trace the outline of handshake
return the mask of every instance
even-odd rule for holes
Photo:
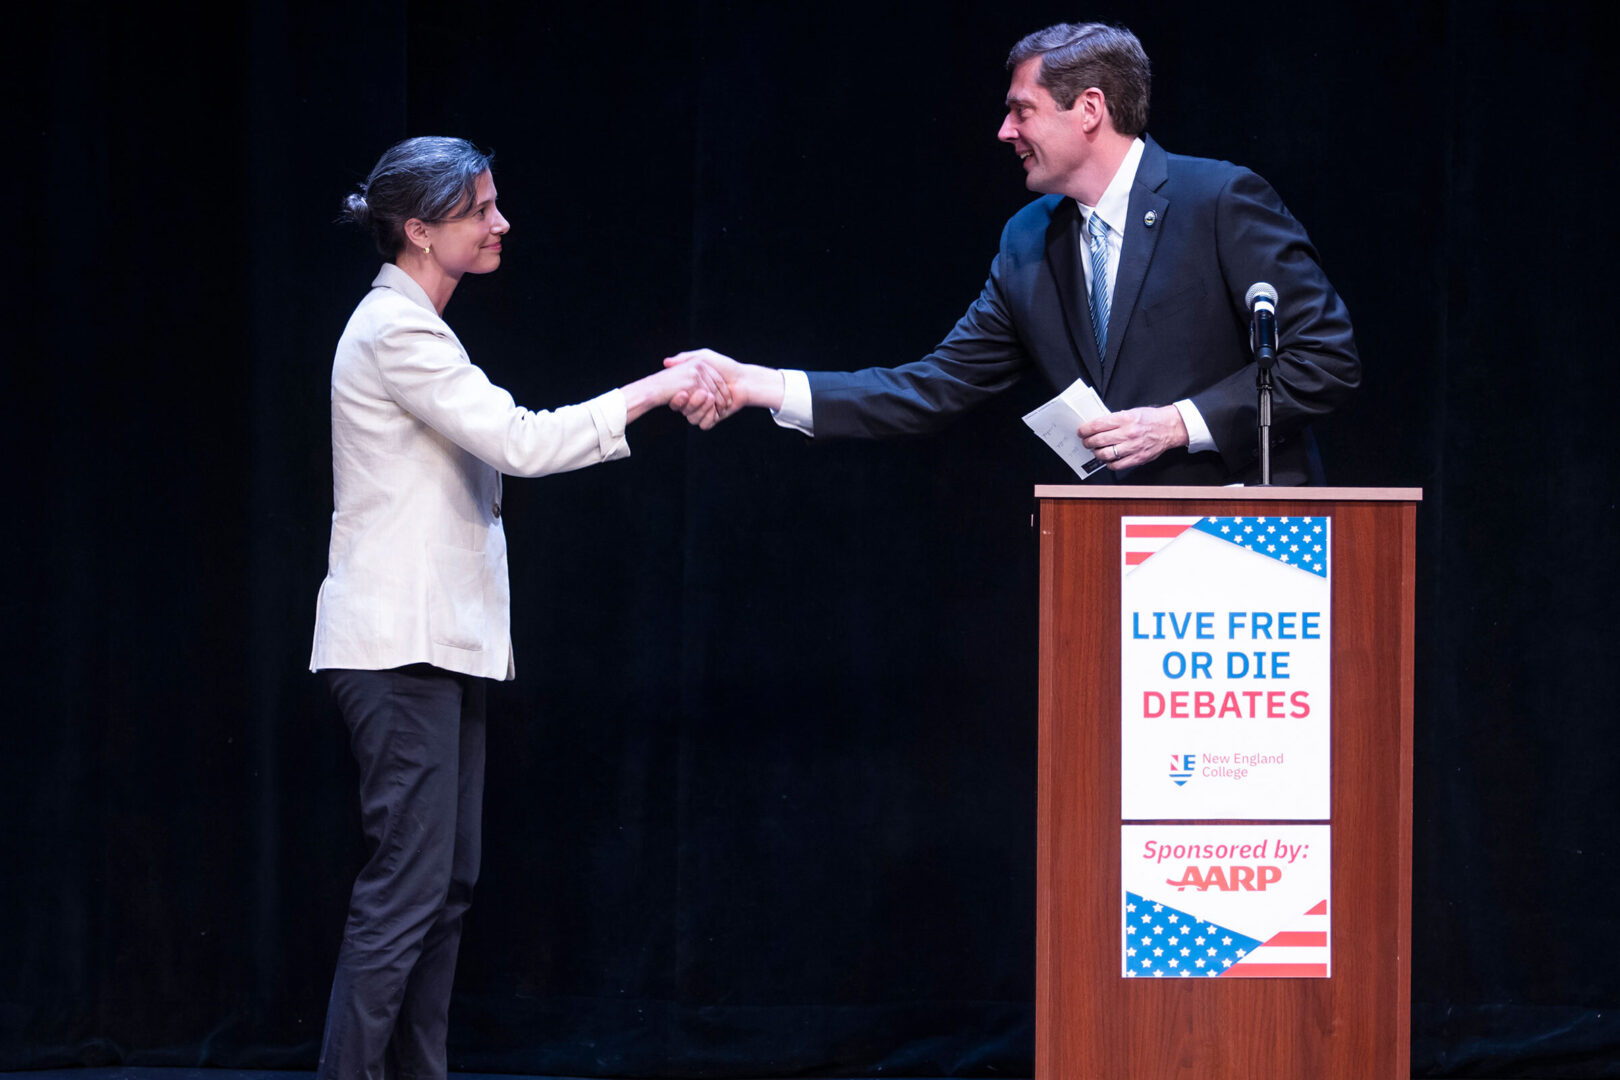
[[[666,404],[683,415],[692,424],[706,430],[745,407],[758,406],[776,409],[782,405],[783,377],[779,370],[740,363],[725,355],[704,348],[680,353],[664,360],[664,370],[624,387],[629,419],[634,419],[650,408]]]
[[[678,353],[664,360],[664,370],[624,389],[629,395],[646,383],[654,394],[647,407],[666,404],[684,415],[691,424],[706,430],[743,408],[755,406],[781,410],[787,382],[779,369],[744,364],[707,348]],[[1191,435],[1179,405],[1125,409],[1081,422],[1075,434],[1106,468],[1116,472],[1146,464],[1172,449],[1191,445]],[[1214,449],[1213,440],[1194,449]],[[632,406],[631,418],[641,414]]]

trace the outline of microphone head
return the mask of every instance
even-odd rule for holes
[[[1266,303],[1275,312],[1277,300],[1276,290],[1269,282],[1256,282],[1248,289],[1245,299],[1247,308],[1252,312],[1258,303]]]

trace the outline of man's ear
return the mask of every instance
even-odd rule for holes
[[[1112,121],[1108,113],[1106,99],[1099,87],[1089,87],[1076,98],[1074,108],[1081,110],[1082,129],[1089,134],[1095,131],[1100,125],[1107,124],[1111,129]]]

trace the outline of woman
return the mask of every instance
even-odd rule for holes
[[[322,1078],[444,1078],[447,1012],[462,921],[478,871],[484,751],[485,680],[513,678],[506,549],[501,521],[501,475],[538,476],[628,456],[625,426],[656,405],[702,411],[706,427],[728,396],[709,370],[670,368],[578,405],[536,413],[523,408],[474,365],[441,315],[462,276],[498,269],[509,224],[498,209],[488,157],[462,139],[417,137],[390,148],[344,207],[348,218],[369,229],[386,261],[351,317],[336,349],[331,388],[334,503],[328,574],[319,593],[311,669],[322,672],[342,712],[359,767],[361,807],[370,856],[354,886],[329,1006],[319,1069]]]

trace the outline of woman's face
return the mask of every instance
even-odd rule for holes
[[[497,194],[491,172],[486,170],[477,178],[473,206],[470,211],[458,218],[426,226],[431,244],[432,256],[449,275],[459,278],[464,273],[482,274],[494,271],[500,264],[503,238],[511,226],[496,206]]]

